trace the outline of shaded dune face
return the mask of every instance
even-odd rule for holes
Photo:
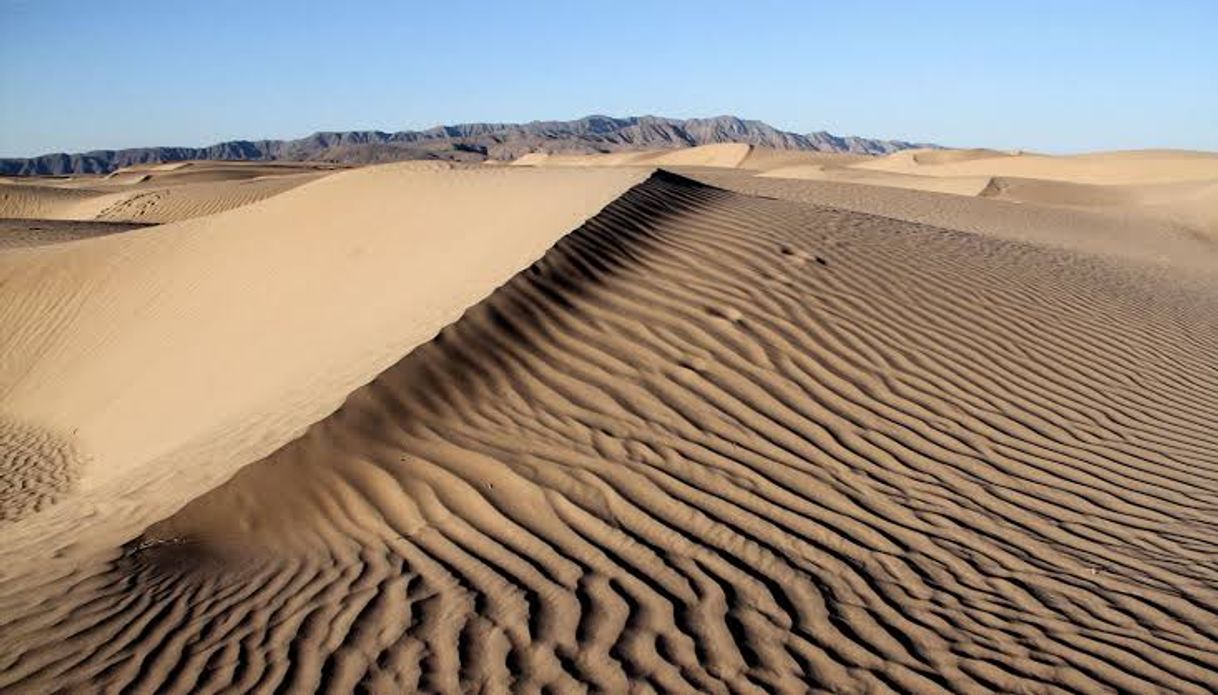
[[[1218,686],[1218,371],[1214,297],[1078,256],[849,212],[731,193],[660,173],[611,205],[431,342],[413,351],[300,438],[149,530],[102,573],[63,584],[57,608],[6,622],[0,686],[16,692],[105,686],[132,692],[981,692],[1210,691]]]
[[[34,247],[103,236],[142,228],[145,224],[137,223],[97,221],[51,220],[33,218],[17,219],[0,218],[0,252],[9,249]]]

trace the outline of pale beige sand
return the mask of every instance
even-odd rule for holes
[[[676,151],[559,156],[529,155],[516,161],[517,166],[601,166],[638,165],[741,170],[763,178],[790,179],[906,189],[992,199],[1056,208],[1060,207],[1105,212],[1108,222],[1121,226],[1165,228],[1218,240],[1218,153],[1160,150],[1097,153],[1071,156],[1051,156],[983,149],[951,150],[907,150],[883,158],[832,153],[781,151],[743,145],[716,145]],[[868,197],[870,193],[856,192],[848,197]]]
[[[0,181],[0,218],[20,218],[78,220],[93,220],[106,205],[100,201],[110,194],[106,191],[62,184],[58,185],[39,179],[21,181],[11,180]]]
[[[991,176],[966,176],[942,177],[863,170],[852,166],[792,165],[773,168],[760,172],[758,176],[774,178],[820,180],[893,187],[970,196],[980,195],[994,182]]]
[[[1177,198],[1165,205],[1140,204],[1119,193],[1120,206],[1090,204],[1071,206],[1003,200],[984,191],[980,198],[887,186],[863,185],[831,181],[772,178],[734,171],[704,169],[686,172],[702,181],[746,193],[841,208],[987,236],[1080,251],[1094,255],[1154,264],[1166,273],[1213,273],[1218,267],[1218,234],[1213,233],[1212,218],[1218,211],[1218,200]],[[1060,192],[1062,183],[1048,182],[1047,189]]]
[[[512,166],[557,166],[576,167],[599,166],[695,167],[732,168],[763,172],[788,167],[843,167],[874,159],[870,156],[840,153],[779,150],[738,143],[725,143],[678,149],[619,152],[593,155],[529,153],[511,162]]]
[[[950,163],[992,158],[1014,156],[1021,156],[1023,152],[1007,152],[984,148],[970,148],[968,149],[952,149],[942,150],[928,149],[913,151],[909,151],[907,155],[897,154],[890,158],[895,159],[903,159],[907,158],[920,165],[937,165]]]
[[[172,466],[154,463],[200,447],[230,467],[197,471],[212,480],[284,441],[296,431],[330,412],[347,393],[459,316],[460,312],[543,254],[544,249],[645,175],[637,169],[572,172],[425,169],[412,165],[391,165],[336,174],[257,205],[221,214],[79,242],[4,252],[0,263],[0,412],[23,428],[35,427],[71,444],[81,459],[68,480],[77,492],[121,491],[175,474]],[[63,484],[45,491],[31,481],[23,500],[59,497]],[[25,514],[30,504],[0,507],[5,518]],[[13,472],[7,459],[5,474],[16,485],[24,474]]]
[[[328,164],[260,162],[189,161],[172,163],[129,167],[118,170],[104,177],[105,182],[144,183],[154,185],[245,180],[258,178],[307,174],[339,170],[347,167]]]
[[[0,218],[20,218],[60,220],[165,223],[217,213],[269,198],[333,172],[335,167],[328,165],[284,165],[237,162],[182,162],[126,168],[105,176],[85,176],[70,178],[35,177],[26,179],[10,177],[0,181]]]
[[[1155,218],[1190,228],[1218,240],[1218,154],[1182,151],[1139,151],[1099,153],[1071,156],[1050,156],[970,150],[966,151],[911,151],[850,165],[848,169],[831,170],[827,175],[802,177],[901,187],[968,195],[980,195],[1014,202],[1096,209]],[[772,171],[766,175],[800,177],[799,172]]]
[[[670,150],[656,150],[588,155],[570,155],[539,153],[526,154],[510,163],[514,166],[552,167],[584,167],[629,166],[655,167],[662,166],[690,166],[728,168],[738,168],[753,155],[754,148],[746,144],[734,143],[725,143]]]
[[[140,228],[146,225],[138,223],[97,221],[73,221],[27,218],[0,218],[0,250],[11,248],[37,246],[108,235]]]
[[[640,160],[653,156],[655,152],[624,152],[590,155],[553,154],[541,152],[527,154],[506,164],[510,166],[545,167],[586,167],[609,166],[629,166],[638,164]]]
[[[752,147],[748,154],[738,166],[742,169],[760,171],[771,171],[778,168],[799,166],[842,167],[857,163],[871,160],[872,156],[846,153],[791,151],[779,150],[761,147]]]
[[[1218,179],[1218,153],[1166,150],[1105,152],[1068,156],[996,153],[992,156],[985,156],[986,151],[966,150],[964,155],[954,156],[928,150],[907,150],[853,165],[861,169],[930,176],[999,176],[1041,179],[1088,184],[1141,184]]]
[[[644,169],[419,171],[388,167],[334,175],[249,207],[173,225],[0,255],[0,324],[10,338],[0,372],[13,422],[0,435],[20,485],[0,497],[25,517],[0,525],[0,690],[159,692],[692,692],[1213,692],[1218,679],[1218,273],[1153,257],[1154,238],[1010,239],[1003,212],[1036,208],[1060,221],[1097,213],[850,184],[763,178],[725,169],[699,176],[767,194],[755,197]],[[382,372],[294,441],[271,452],[287,426],[234,446],[230,413],[243,423],[289,418],[370,378],[391,353]],[[805,202],[830,191],[863,191],[858,206],[932,199],[915,214],[937,214],[997,232],[971,233]],[[546,254],[427,343],[413,347],[436,328],[576,226]],[[146,439],[170,446],[193,438],[221,444],[154,461]],[[224,477],[262,444],[270,454],[204,495],[209,470]],[[939,212],[942,199],[985,206]]]
[[[1126,215],[1144,215],[1176,222],[1181,226],[1199,231],[1218,242],[1218,179],[1143,184],[1113,185],[1080,184],[1029,179],[994,177],[980,195],[1000,200],[1087,209],[1098,209]]]

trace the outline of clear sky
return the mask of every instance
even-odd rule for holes
[[[949,2],[779,1],[455,2],[290,2],[211,0],[112,1],[0,0],[0,157],[149,145],[202,145],[224,140],[299,137],[317,130],[416,129],[441,123],[576,118],[587,114],[695,116],[732,114],[800,132],[825,129],[833,133],[1058,152],[1158,147],[1218,150],[1218,0]]]

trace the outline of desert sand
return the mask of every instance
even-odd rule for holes
[[[202,163],[123,170],[104,178],[9,180],[0,185],[0,216],[10,241],[0,251],[0,687],[3,692],[274,693],[399,693],[1212,692],[1218,688],[1218,303],[1217,155],[1151,151],[1058,157],[989,151],[918,151],[877,158],[720,146],[595,156],[528,155],[509,167],[414,163],[341,170]]]
[[[0,177],[0,218],[90,221],[136,223],[165,223],[216,213],[268,198],[315,179],[335,169],[333,165],[220,162],[181,162],[124,168],[105,176],[84,175],[71,177]]]

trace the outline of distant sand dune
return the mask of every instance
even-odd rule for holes
[[[33,218],[0,218],[0,250],[53,244],[113,234],[140,228],[146,225],[138,223],[121,222],[52,220]]]
[[[661,172],[642,183],[621,173],[489,170],[412,183],[422,201],[491,179],[506,195],[483,212],[523,222],[555,202],[590,196],[551,221],[554,227],[607,196],[630,189],[433,339],[414,349],[297,438],[114,551],[32,563],[14,540],[0,572],[0,688],[12,692],[82,689],[140,692],[793,692],[1214,692],[1218,685],[1218,456],[1218,288],[1211,274],[1179,279],[1132,254],[1117,259],[845,210],[727,191]],[[374,170],[335,176],[263,203],[194,222],[209,237],[265,230],[266,248],[223,245],[207,258],[291,259],[339,258],[337,249],[271,220],[314,216],[352,195],[388,202],[405,181]],[[307,353],[315,369],[345,355],[274,346],[256,359],[217,358],[212,352],[257,331],[212,335],[189,360],[176,353],[157,379],[177,379],[186,393],[205,393],[207,379],[237,387],[274,358]],[[392,247],[371,244],[345,274],[313,279],[336,294],[299,287],[293,311],[354,306],[342,282],[360,282]],[[408,322],[431,303],[416,298],[461,256],[427,258],[424,286],[383,284],[396,295],[362,311]],[[44,529],[79,496],[11,525],[16,536]],[[352,203],[345,230],[392,229],[383,217]],[[350,337],[334,316],[283,341]],[[732,180],[789,191],[810,183],[737,175]],[[198,308],[238,306],[239,291],[200,299]],[[82,250],[144,238],[136,232],[79,244]],[[133,506],[164,504],[151,486],[134,493]],[[55,380],[30,376],[22,413],[33,413],[34,387]],[[406,242],[383,271],[409,261],[417,246]],[[477,195],[447,209],[479,217]],[[166,320],[162,311],[144,311],[146,331]],[[41,325],[9,314],[0,326]],[[952,197],[1000,209],[1014,204]],[[36,359],[7,367],[28,375]],[[339,231],[337,214],[321,238]]]
[[[678,149],[584,155],[570,155],[539,153],[532,153],[522,156],[511,163],[516,166],[570,167],[636,166],[650,167],[663,166],[688,166],[733,168],[740,167],[755,149],[746,144],[727,143]]]
[[[727,167],[732,168],[740,166],[754,149],[750,146],[738,143],[729,143],[717,145],[707,145],[699,147],[680,149],[647,158],[647,162],[656,166],[694,166]]]
[[[910,151],[909,158],[915,163],[921,165],[939,165],[949,163],[999,157],[1016,156],[1022,153],[1012,153],[989,149],[976,148],[974,149],[952,149],[936,150],[930,149]]]
[[[873,159],[867,155],[827,152],[785,151],[760,147],[752,147],[749,153],[739,165],[740,169],[760,171],[771,171],[781,167],[806,166],[844,166]]]
[[[696,147],[682,150],[603,155],[527,155],[514,163],[529,166],[668,166],[687,170],[739,170],[762,178],[787,179],[923,191],[992,199],[1049,208],[1064,207],[1105,213],[1115,225],[1167,229],[1166,235],[1187,233],[1218,243],[1218,153],[1159,150],[1098,153],[1068,156],[1051,156],[983,149],[949,150],[905,150],[883,157],[811,152],[789,152],[738,144]],[[864,191],[846,197],[865,199],[872,196]],[[934,201],[926,198],[915,205]]]
[[[835,167],[797,165],[777,168],[760,173],[761,177],[776,178],[821,180],[884,186],[970,196],[983,194],[992,183],[992,176],[978,176],[940,177],[897,173],[865,171],[847,167]]]
[[[995,177],[980,195],[1000,200],[1087,209],[1097,209],[1134,214],[1146,214],[1177,221],[1183,226],[1199,230],[1218,242],[1218,179],[1147,184],[1115,185],[1080,184],[1019,178]]]
[[[72,188],[36,183],[16,183],[0,182],[0,218],[84,219],[92,219],[101,210],[96,201],[109,194],[105,191],[83,188]]]
[[[950,154],[921,150],[907,150],[853,165],[861,169],[931,176],[999,176],[1041,179],[1086,184],[1110,185],[1159,183],[1218,179],[1218,153],[1158,150],[1110,152],[1065,156],[996,153],[992,156],[983,156],[984,151],[965,151],[966,155]]]
[[[346,168],[334,165],[284,163],[264,163],[215,161],[199,162],[188,161],[169,164],[162,164],[120,169],[104,177],[107,182],[131,177],[142,182],[152,182],[158,185],[228,181],[241,181],[250,179],[320,173]]]
[[[570,154],[529,153],[511,162],[514,166],[571,167],[604,166],[691,167],[732,168],[761,171],[767,171],[782,167],[834,165],[841,166],[873,159],[869,156],[840,153],[778,150],[738,143],[727,143],[686,148],[584,155]]]
[[[1118,192],[1124,202],[1117,207],[1089,204],[1076,207],[1007,200],[991,195],[975,197],[881,185],[859,185],[853,182],[767,177],[745,172],[706,169],[687,172],[702,181],[746,193],[841,208],[1002,239],[1022,241],[1158,266],[1164,273],[1179,277],[1184,272],[1211,275],[1218,270],[1218,234],[1211,232],[1213,216],[1218,213],[1218,201],[1200,196],[1194,201],[1181,196],[1161,206],[1133,202]],[[1048,182],[1048,191],[1059,191],[1057,182]]]
[[[279,194],[332,172],[334,168],[311,165],[264,165],[236,162],[183,162],[167,165],[152,165],[122,169],[104,177],[8,179],[0,183],[0,218],[157,223],[172,222],[216,213],[250,204]]]
[[[317,178],[318,174],[299,174],[262,179],[227,179],[195,181],[190,185],[179,185],[167,188],[147,189],[117,196],[95,215],[99,220],[166,223],[208,215],[239,207],[277,195]]]

